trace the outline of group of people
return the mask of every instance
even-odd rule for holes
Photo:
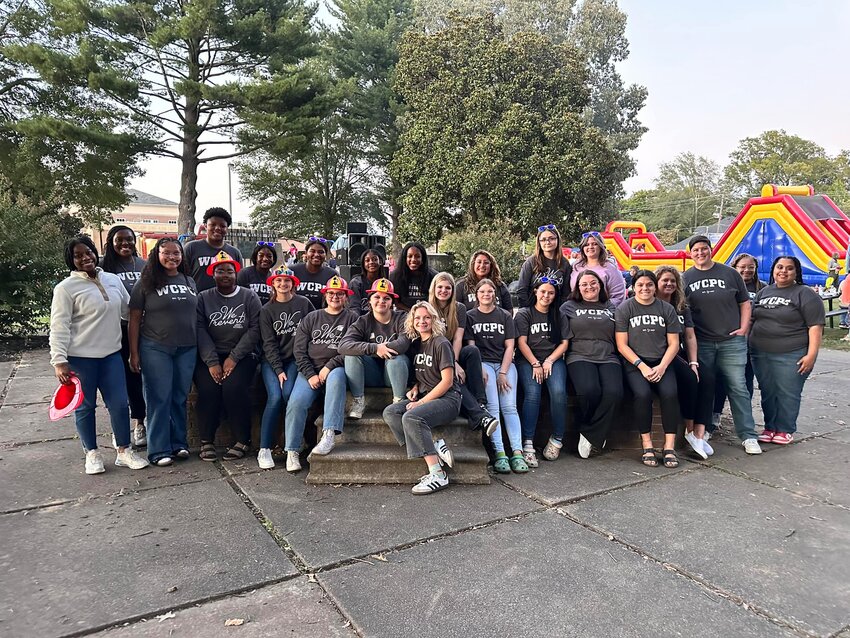
[[[251,452],[251,388],[258,366],[267,394],[256,461],[262,469],[272,468],[282,420],[286,470],[298,472],[309,409],[318,398],[323,400],[322,432],[310,454],[329,455],[347,420],[364,416],[366,387],[391,387],[392,399],[382,416],[410,458],[423,458],[429,470],[412,490],[424,495],[447,487],[453,452],[433,430],[462,416],[483,433],[496,473],[523,473],[538,465],[538,450],[549,462],[559,458],[566,434],[568,385],[575,391],[579,457],[587,458],[604,447],[627,389],[633,398],[631,420],[640,432],[645,466],[677,467],[675,436],[683,419],[691,452],[707,459],[718,403],[728,397],[737,434],[748,454],[761,453],[759,442],[785,444],[793,440],[803,385],[815,364],[825,316],[820,298],[802,283],[801,263],[791,256],[776,258],[768,285],[758,281],[752,256],[738,255],[733,268],[713,261],[708,237],[692,237],[688,246],[694,266],[683,273],[669,266],[632,273],[630,291],[598,232],[584,233],[575,262],[565,259],[556,225],[539,226],[534,251],[520,269],[517,311],[495,257],[485,250],[475,251],[462,278],[430,268],[426,248],[416,241],[405,245],[389,280],[384,277],[384,256],[368,249],[361,257],[360,273],[347,282],[326,264],[329,242],[320,236],[307,239],[304,262],[281,267],[274,243],[258,242],[245,269],[240,251],[225,241],[231,218],[226,210],[212,207],[204,215],[207,237],[184,245],[170,237],[157,240],[146,261],[137,256],[135,233],[124,225],[111,228],[102,261],[89,237],[74,237],[65,248],[70,275],[55,287],[51,316],[51,362],[61,383],[79,377],[85,397],[75,416],[89,474],[104,472],[93,419],[98,388],[110,413],[118,466],[140,469],[151,463],[163,467],[188,456],[186,403],[193,381],[197,390],[196,413],[203,461],[217,461],[216,430],[225,414],[234,439],[220,458],[239,460]],[[551,436],[539,449],[535,445],[543,385],[550,399]],[[665,442],[659,458],[650,437],[653,395],[659,395]],[[752,413],[752,375],[759,381],[766,428],[757,434]],[[133,450],[147,446],[147,459]]]

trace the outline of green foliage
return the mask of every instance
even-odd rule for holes
[[[408,32],[402,41],[395,88],[408,106],[400,145],[390,168],[407,191],[401,200],[405,208],[400,234],[430,243],[440,238],[444,230],[452,231],[472,223],[484,224],[497,219],[506,231],[528,236],[542,223],[557,223],[569,241],[577,239],[583,229],[598,226],[607,200],[616,189],[619,159],[599,130],[587,123],[583,115],[589,99],[584,61],[575,48],[565,44],[556,45],[540,34],[521,33],[506,39],[492,17],[457,19],[453,26],[432,35]]]
[[[56,203],[35,205],[23,196],[14,197],[5,183],[0,183],[0,336],[20,336],[34,333],[42,326],[40,322],[49,313],[53,288],[66,272],[63,256],[63,248],[65,241],[79,230],[79,220],[59,213]]]
[[[131,121],[127,112],[111,102],[93,95],[92,89],[116,73],[108,56],[96,55],[84,29],[68,17],[66,4],[58,1],[21,0],[0,5],[0,173],[8,179],[3,188],[37,201],[49,200],[76,207],[87,221],[103,220],[110,211],[127,202],[123,184],[135,171],[135,159],[150,148],[143,127]],[[126,83],[114,77],[117,92],[126,90]]]
[[[516,277],[526,256],[523,251],[523,244],[519,235],[506,232],[497,224],[473,224],[448,234],[440,241],[440,251],[454,254],[454,263],[452,272],[456,277],[465,276],[472,253],[478,250],[486,250],[492,254],[498,263],[504,279],[509,282]]]

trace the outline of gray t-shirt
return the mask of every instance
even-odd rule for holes
[[[199,357],[209,366],[218,365],[220,355],[228,356],[237,362],[256,353],[260,342],[259,316],[261,307],[257,295],[250,290],[237,286],[234,295],[224,297],[215,288],[199,293],[197,310],[198,350]]]
[[[683,275],[686,297],[692,312],[695,330],[698,339],[716,342],[726,341],[732,338],[730,333],[740,328],[740,304],[751,299],[746,286],[740,274],[735,269],[715,261],[709,270],[700,270],[695,267],[689,268]]]
[[[130,297],[129,308],[142,311],[141,336],[168,347],[183,347],[196,345],[196,312],[198,299],[194,281],[181,273],[169,278],[169,282],[160,289],[149,292],[144,291],[140,282],[134,286]]]
[[[536,358],[541,361],[548,357],[559,346],[563,340],[568,339],[569,329],[569,322],[558,312],[554,313],[558,326],[553,326],[548,315],[540,312],[533,307],[519,309],[514,318],[517,338],[526,336],[527,344]]]
[[[237,281],[238,285],[249,289],[255,292],[259,297],[261,304],[265,305],[271,297],[272,289],[266,282],[268,277],[259,273],[254,265],[241,270],[237,276]]]
[[[114,261],[116,270],[112,271],[122,282],[128,293],[132,293],[133,287],[141,278],[141,273],[147,262],[142,258],[138,256],[134,256],[131,263],[126,264],[119,260]]]
[[[323,265],[317,273],[312,273],[307,270],[307,265],[303,263],[299,263],[292,266],[292,271],[299,280],[300,284],[297,288],[296,293],[307,298],[316,309],[321,309],[323,305],[323,298],[320,290],[325,287],[330,279],[338,274],[335,270]]]
[[[453,370],[455,361],[451,343],[443,336],[433,336],[423,343],[419,338],[415,340],[411,347],[411,355],[416,381],[419,387],[419,394],[420,398],[429,392],[442,381],[441,370],[451,367],[453,376],[453,383],[449,392],[453,391],[460,392],[459,384]]]
[[[784,353],[809,347],[808,329],[812,326],[825,324],[825,313],[822,299],[808,286],[796,284],[782,288],[774,284],[761,289],[756,295],[753,312],[753,323],[749,338],[752,346],[759,350],[774,353]]]
[[[494,363],[501,363],[505,350],[506,339],[516,339],[516,330],[514,322],[509,312],[497,307],[488,313],[484,313],[478,307],[467,312],[467,328],[471,331],[464,336],[474,341],[480,352],[483,361]]]
[[[467,290],[466,280],[462,278],[456,283],[456,297],[469,311],[478,305],[476,294],[474,290]],[[512,310],[513,308],[510,292],[506,284],[502,283],[498,285],[495,296],[495,304],[507,310]]]
[[[464,337],[468,337],[467,330],[467,309],[465,305],[459,301],[455,301],[455,305],[458,325],[459,328],[464,330]],[[438,321],[446,332],[447,331],[446,320],[441,316],[439,316]],[[449,334],[445,333],[446,338],[453,342],[454,334]],[[440,315],[440,309],[437,309],[438,315]]]
[[[616,353],[614,315],[616,308],[612,302],[580,302],[569,300],[561,306],[560,313],[567,321],[567,337],[570,342],[566,358],[568,364],[581,361],[596,363],[611,363],[619,365],[620,361]]]
[[[274,301],[263,306],[260,313],[260,327],[264,358],[274,370],[277,375],[284,371],[284,364],[294,356],[293,351],[295,335],[300,322],[313,310],[312,304],[304,297],[295,295],[287,302],[280,302]]]
[[[651,305],[640,304],[636,298],[630,298],[622,303],[615,311],[616,332],[628,333],[628,346],[641,358],[650,361],[657,361],[662,359],[667,349],[667,337],[668,333],[681,334],[683,329],[675,310],[669,303],[656,298]]]
[[[383,344],[401,355],[407,351],[410,341],[404,333],[404,327],[407,314],[406,312],[392,310],[390,320],[387,324],[380,323],[371,312],[358,318],[349,328],[338,345],[339,354],[350,356],[375,355],[379,344]]]
[[[356,312],[346,309],[334,316],[325,309],[319,309],[311,312],[302,320],[296,333],[294,348],[294,354],[299,371],[307,379],[319,373],[322,367],[326,367],[330,370],[344,366],[344,356],[338,353],[338,345],[350,326],[358,319]]]
[[[196,240],[187,243],[184,247],[185,258],[189,268],[191,277],[195,280],[198,293],[215,287],[214,278],[206,273],[207,268],[213,261],[217,254],[223,250],[241,265],[243,261],[241,253],[237,248],[225,242],[222,248],[211,247],[205,240]]]

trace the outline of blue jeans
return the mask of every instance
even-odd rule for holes
[[[761,404],[765,420],[765,429],[786,433],[796,432],[803,387],[810,373],[799,374],[797,362],[808,350],[804,348],[785,353],[774,353],[759,351],[753,348],[751,356],[761,395]]]
[[[351,392],[353,397],[364,397],[365,387],[391,387],[395,398],[404,398],[406,391],[410,367],[409,359],[405,354],[386,360],[368,355],[361,356],[345,356],[345,373],[348,378]]]
[[[524,399],[521,411],[522,433],[522,440],[533,440],[536,432],[537,423],[539,416],[542,387],[533,377],[533,368],[525,359],[517,363],[519,381],[523,385]],[[544,382],[548,390],[550,402],[550,415],[552,423],[552,436],[558,440],[563,439],[566,429],[567,394],[566,390],[567,376],[567,368],[563,360],[558,360],[553,363],[551,374]]]
[[[103,358],[90,358],[69,356],[68,360],[71,370],[79,377],[84,397],[83,403],[75,410],[76,428],[84,448],[87,452],[98,448],[97,441],[95,414],[97,393],[99,389],[109,413],[112,428],[118,447],[127,447],[130,443],[130,423],[128,398],[121,354],[118,351]]]
[[[340,433],[343,429],[346,394],[346,377],[344,368],[339,367],[332,370],[328,376],[324,385],[316,390],[311,388],[307,379],[299,373],[287,404],[285,420],[285,451],[300,451],[306,422],[307,412],[319,394],[324,392],[323,430],[330,430]]]
[[[148,414],[147,418],[148,458],[152,463],[163,457],[170,457],[180,449],[188,449],[187,434],[187,398],[191,387],[196,358],[196,346],[173,347],[164,345],[141,336],[140,343],[140,354],[143,384]]]
[[[287,404],[298,375],[297,365],[293,358],[283,364],[286,380],[281,384],[277,375],[272,367],[264,359],[261,364],[261,372],[267,395],[267,400],[261,422],[260,447],[271,449],[275,444],[278,433],[278,422],[282,407]]]
[[[745,372],[748,348],[746,337],[736,336],[721,342],[714,342],[703,339],[698,342],[698,358],[700,365],[701,379],[704,370],[717,379],[722,379],[725,385],[737,434],[741,440],[757,438],[752,412],[752,402],[745,381]],[[701,414],[705,413],[705,404],[713,404],[714,389],[713,384],[709,392],[700,391]]]
[[[504,422],[507,429],[511,450],[522,450],[521,424],[516,405],[517,371],[515,365],[511,364],[506,375],[510,388],[505,392],[498,392],[497,377],[502,364],[484,361],[481,365],[487,376],[485,384],[487,401],[487,409],[490,414],[498,418],[501,411],[500,424]],[[505,448],[500,425],[491,436],[492,444],[496,452],[505,452]]]

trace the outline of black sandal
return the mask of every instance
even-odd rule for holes
[[[675,468],[679,466],[679,461],[673,449],[663,449],[663,461],[666,468]]]
[[[199,455],[201,460],[206,461],[216,461],[218,457],[217,456],[217,452],[214,444],[210,443],[202,443]]]
[[[228,461],[233,461],[243,459],[251,448],[248,445],[237,442],[226,451],[223,457],[223,460]]]
[[[643,448],[643,454],[641,458],[641,462],[645,465],[649,467],[658,467],[658,461],[656,453],[654,448]]]

